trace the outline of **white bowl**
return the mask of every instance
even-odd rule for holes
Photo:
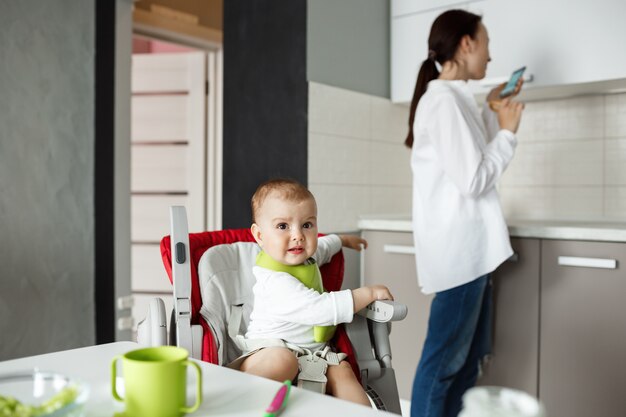
[[[83,415],[83,406],[89,396],[89,390],[86,384],[76,379],[57,373],[40,371],[36,369],[8,374],[0,374],[0,417],[9,416],[29,417],[33,416],[52,417],[78,417]]]

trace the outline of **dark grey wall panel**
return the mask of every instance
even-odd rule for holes
[[[308,80],[356,91],[388,98],[390,94],[390,7],[389,0],[308,0],[307,72]]]
[[[67,0],[51,2],[32,0],[13,1],[1,0],[0,9],[0,237],[0,360],[93,344],[95,340],[94,307],[94,69],[95,0]]]
[[[229,0],[224,2],[224,91],[223,160],[223,228],[249,227],[251,222],[250,197],[260,182],[276,176],[287,176],[307,184],[307,119],[308,89],[306,77],[306,0]]]
[[[95,58],[95,134],[94,187],[95,245],[95,306],[96,344],[115,342],[115,232],[115,148],[115,69],[116,65],[115,40],[115,29],[116,7],[114,0],[96,0],[96,12],[95,17],[96,27],[95,46],[97,52]]]

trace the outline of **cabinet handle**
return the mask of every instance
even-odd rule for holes
[[[576,257],[566,256],[558,256],[558,265],[563,266],[583,267],[592,268],[613,269],[617,269],[617,260],[613,259],[595,258]]]
[[[398,254],[415,254],[415,247],[413,246],[401,245],[384,245],[383,250],[385,253]]]

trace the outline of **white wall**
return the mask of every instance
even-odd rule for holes
[[[358,216],[370,213],[406,214],[410,212],[411,192],[411,173],[409,165],[410,152],[403,144],[408,124],[408,106],[394,105],[387,99],[317,83],[309,82],[308,165],[308,184],[317,200],[320,231],[356,231]]]
[[[595,220],[626,220],[626,94],[613,94],[534,102],[527,103],[518,135],[519,143],[515,157],[502,179],[500,185],[501,202],[507,218]]]

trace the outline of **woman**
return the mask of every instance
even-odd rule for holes
[[[424,294],[436,293],[431,306],[427,336],[413,385],[411,417],[440,416],[456,416],[461,409],[463,393],[474,385],[477,378],[480,359],[489,352],[491,291],[488,275],[512,254],[507,227],[501,209],[495,185],[511,160],[517,143],[515,135],[524,105],[508,98],[501,101],[498,96],[504,84],[492,90],[488,96],[489,106],[485,105],[482,115],[467,85],[467,80],[484,78],[489,60],[488,33],[479,16],[462,10],[450,10],[440,15],[433,23],[428,42],[428,56],[421,66],[411,107],[409,124],[410,130],[405,144],[412,149],[411,160],[413,175],[413,225],[419,283]],[[515,94],[522,87],[519,82]]]

